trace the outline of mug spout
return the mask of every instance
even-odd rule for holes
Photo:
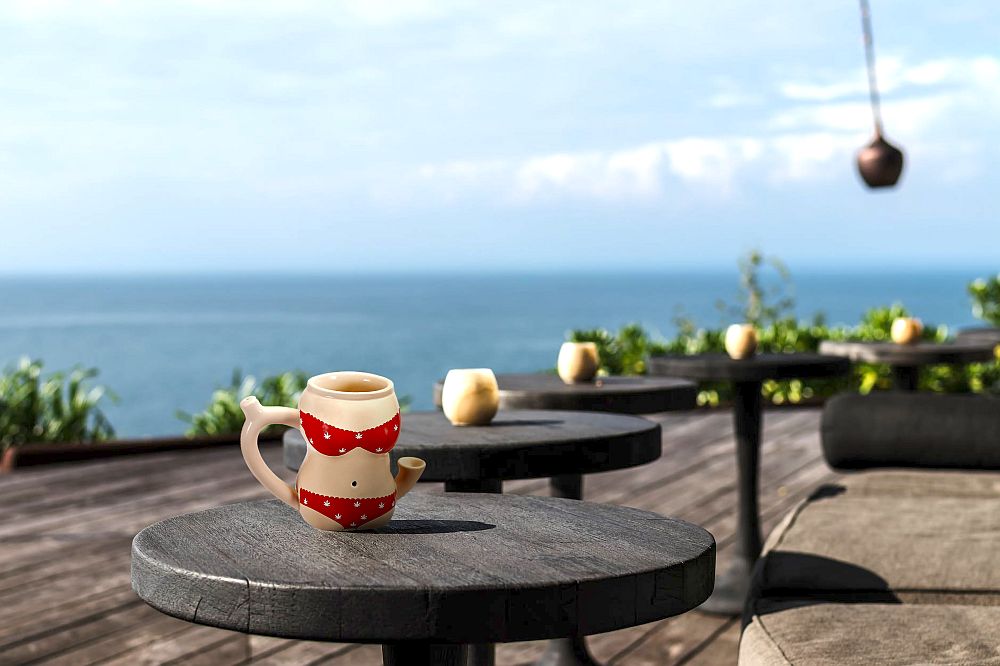
[[[240,401],[239,405],[245,416],[249,419],[260,413],[262,407],[258,399],[254,396],[249,396]]]
[[[402,497],[412,489],[419,479],[426,467],[426,463],[421,459],[414,457],[402,457],[397,462],[398,468],[398,472],[395,479],[396,485],[396,494],[397,500]]]

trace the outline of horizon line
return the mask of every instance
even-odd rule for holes
[[[419,268],[380,270],[365,269],[332,271],[273,269],[257,270],[235,269],[218,269],[212,270],[194,269],[182,271],[168,270],[136,270],[20,271],[0,271],[0,280],[22,279],[123,278],[203,278],[220,277],[241,278],[274,277],[282,278],[337,277],[343,278],[460,276],[464,277],[575,276],[585,275],[602,276],[702,274],[707,275],[739,274],[739,266],[710,265],[706,266],[636,267],[608,267],[500,268],[479,269],[464,267],[449,269],[435,269]],[[867,266],[863,265],[798,267],[785,263],[792,278],[796,275],[877,275],[964,274],[972,279],[1000,274],[1000,267],[946,265],[930,268],[926,266],[892,265]],[[764,273],[774,272],[770,267],[764,267]]]

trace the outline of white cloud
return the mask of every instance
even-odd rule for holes
[[[489,190],[498,198],[522,204],[544,199],[565,197],[603,201],[627,201],[660,200],[679,187],[702,193],[714,200],[732,193],[740,178],[761,178],[769,183],[805,180],[824,176],[824,166],[843,161],[857,148],[857,138],[831,133],[816,132],[805,134],[781,134],[768,137],[716,137],[694,136],[627,147],[619,150],[570,152],[533,156],[520,160],[450,163],[420,166],[416,175],[425,185],[414,190],[425,193],[429,188],[455,195],[462,185],[470,197]]]
[[[939,58],[911,64],[898,56],[884,56],[879,58],[877,68],[878,87],[882,94],[915,95],[930,94],[924,88],[944,87],[951,92],[971,89],[983,89],[989,86],[994,88],[1000,78],[1000,59],[992,56]],[[859,67],[846,75],[840,73],[815,77],[827,81],[788,81],[779,85],[779,90],[786,99],[798,101],[812,101],[825,102],[862,97],[867,100],[868,90],[867,75],[863,67]]]
[[[949,118],[962,117],[970,119],[971,124],[992,123],[1000,107],[1000,59],[990,56],[967,58],[939,58],[911,64],[898,57],[883,58],[879,67],[879,85],[882,92],[882,115],[889,134],[919,141],[935,132],[947,134],[955,131],[949,125]],[[863,70],[858,70],[856,76],[822,84],[785,83],[778,88],[786,98],[796,103],[774,114],[768,126],[777,131],[869,132],[872,126],[871,112]]]

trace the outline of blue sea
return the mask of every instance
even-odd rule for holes
[[[553,367],[558,347],[568,330],[577,327],[616,327],[635,320],[659,335],[671,335],[677,315],[688,315],[702,325],[715,326],[732,320],[715,306],[720,299],[735,303],[739,293],[736,271],[699,273],[316,276],[44,277],[0,279],[0,363],[11,363],[24,354],[44,360],[48,369],[62,369],[78,364],[100,368],[100,380],[121,397],[106,409],[120,436],[177,434],[185,429],[175,410],[197,411],[205,405],[213,389],[227,383],[235,367],[258,376],[298,368],[313,374],[336,369],[361,369],[393,378],[399,394],[412,397],[414,409],[431,407],[431,383],[452,367],[491,367],[499,371],[531,371]],[[854,323],[865,308],[901,301],[926,322],[957,327],[974,324],[965,283],[987,271],[953,271],[918,273],[799,273],[794,276],[795,312],[802,318],[822,310],[832,323]]]

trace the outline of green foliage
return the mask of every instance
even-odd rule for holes
[[[790,273],[782,261],[775,257],[767,257],[758,251],[752,250],[739,260],[740,284],[742,303],[737,307],[731,309],[740,313],[743,321],[761,327],[786,317],[794,308],[794,300],[789,294],[792,285]],[[778,283],[769,289],[765,288],[762,272],[766,267],[774,271],[779,279]]]
[[[794,301],[790,296],[791,278],[781,261],[753,251],[740,260],[740,302],[734,304],[718,303],[719,310],[732,321],[748,321],[757,328],[759,350],[766,353],[815,352],[823,340],[854,341],[889,341],[891,326],[895,318],[909,316],[907,309],[900,303],[867,310],[855,326],[829,326],[822,315],[817,314],[810,320],[798,320],[793,313]],[[571,332],[571,339],[597,342],[602,359],[602,371],[611,374],[644,374],[646,355],[660,353],[688,355],[704,353],[724,353],[724,328],[700,328],[689,318],[677,318],[677,335],[667,340],[654,340],[638,324],[630,324],[615,334],[602,329]],[[891,388],[892,380],[889,366],[856,363],[849,379],[768,381],[763,384],[763,396],[774,404],[795,403],[816,398],[824,398],[848,388],[862,392]],[[940,392],[1000,392],[1000,360],[994,362],[961,366],[929,366],[921,371],[919,389]],[[999,275],[991,281],[978,280],[968,287],[976,303],[977,316],[1000,325],[1000,279]],[[726,383],[705,382],[700,385],[698,404],[716,405],[731,399],[731,387]],[[948,327],[927,325],[922,335],[924,340],[940,342],[948,340]],[[763,270],[773,270],[779,279],[776,285],[767,288]]]
[[[649,355],[665,353],[666,347],[661,343],[653,340],[640,324],[628,324],[620,329],[617,334],[604,329],[578,330],[570,332],[570,342],[595,342],[598,348],[600,363],[599,373],[605,375],[640,375],[646,373],[646,360]]]
[[[273,376],[266,377],[258,383],[254,376],[244,376],[240,370],[235,369],[229,385],[215,390],[208,405],[202,412],[192,415],[181,411],[177,411],[178,418],[190,424],[186,432],[188,436],[222,435],[239,433],[244,423],[245,417],[239,405],[243,399],[252,395],[257,397],[262,405],[296,407],[300,396],[308,381],[308,375],[301,371],[292,371]],[[399,400],[403,412],[407,411],[410,403],[409,396],[401,396]]]
[[[308,379],[307,375],[300,371],[285,372],[279,375],[267,377],[258,383],[254,376],[244,376],[239,369],[234,371],[229,385],[215,390],[212,394],[209,404],[202,412],[192,415],[181,411],[177,412],[178,418],[190,424],[186,432],[188,436],[222,435],[239,433],[242,428],[245,418],[239,404],[245,398],[255,394],[263,405],[295,407]]]
[[[58,371],[43,377],[41,361],[23,358],[16,365],[7,367],[0,377],[0,451],[10,447],[39,442],[98,442],[114,437],[114,430],[100,408],[100,403],[105,397],[114,400],[114,396],[102,385],[91,386],[89,381],[98,375],[97,370],[89,368],[74,368],[67,373]]]
[[[968,285],[967,289],[973,301],[973,312],[974,316],[995,326],[1000,326],[1000,274],[987,279],[982,278],[975,280]]]

